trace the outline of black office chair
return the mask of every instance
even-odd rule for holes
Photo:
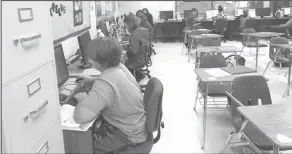
[[[157,143],[159,141],[161,134],[161,128],[164,128],[164,122],[162,122],[162,115],[163,113],[162,108],[163,90],[163,86],[160,80],[154,77],[148,81],[145,92],[143,98],[144,104],[145,102],[146,112],[146,131],[148,132],[148,136],[146,141],[142,143],[135,145],[127,146],[117,150],[111,153],[126,153],[124,154],[133,153],[137,154],[140,153],[147,153],[149,154],[152,148],[153,144]],[[157,132],[157,136],[153,139],[153,132]]]
[[[225,90],[223,89],[227,88],[228,89],[229,84],[227,85],[224,83],[217,83],[208,85],[208,93],[206,93],[206,88],[205,90],[206,84],[205,82],[199,81],[198,83],[196,95],[195,100],[194,110],[196,111],[196,108],[197,102],[199,98],[199,94],[200,92],[204,99],[206,98],[203,96],[207,95],[209,97],[214,97],[212,98],[219,97],[226,97]],[[219,54],[220,55],[212,54],[208,54],[201,56],[201,58],[199,68],[217,68],[226,67],[227,65],[224,56]],[[226,104],[215,104],[215,102],[223,102],[221,101],[217,101],[213,100],[214,104],[215,105],[207,108],[213,110],[225,108]],[[200,105],[203,107],[203,104]],[[208,102],[207,103],[209,106]],[[224,107],[221,106],[223,105]]]
[[[268,47],[268,45],[265,44],[258,43],[258,45],[256,43],[257,42],[257,38],[254,37],[251,37],[251,36],[244,36],[242,37],[242,45],[243,45],[242,51],[243,51],[244,48],[250,48],[250,49],[255,48],[256,49],[256,48],[259,48],[259,49],[264,47]],[[251,28],[244,29],[242,30],[242,33],[247,34],[247,33],[255,33],[256,32],[255,29]],[[250,51],[250,53],[249,54],[252,55],[252,52]],[[265,55],[265,51],[263,55]],[[242,52],[244,54],[244,52]],[[260,55],[260,52],[259,55]]]
[[[263,73],[264,76],[269,67],[272,62],[273,64],[274,62],[275,66],[280,67],[280,69],[283,67],[289,67],[289,56],[290,50],[288,49],[282,49],[276,48],[272,46],[270,46],[269,55],[270,60],[271,60],[267,65]],[[289,44],[289,40],[284,37],[275,37],[270,40],[271,45],[272,44]],[[281,71],[278,72],[274,71],[273,72],[277,74],[281,74],[285,72]]]
[[[258,101],[260,98],[262,105],[268,105],[272,103],[270,92],[266,80],[263,76],[242,76],[234,79],[232,86],[232,93],[226,92],[227,94],[230,106],[230,115],[231,115],[235,130],[230,134],[224,147],[221,153],[224,153],[227,147],[234,136],[239,132],[241,127],[243,123],[244,118],[239,114],[237,108],[240,106],[250,106],[259,105]],[[258,152],[261,151],[269,151],[273,150],[273,143],[260,131],[253,124],[249,122],[246,126],[244,130],[243,129],[244,134],[241,139],[244,142],[248,141],[249,144],[252,145],[253,149]],[[280,149],[283,150],[290,150],[288,149]]]
[[[138,77],[136,75],[136,71],[138,71],[143,74],[146,75],[147,75],[148,78],[152,78],[151,77],[149,69],[150,64],[151,64],[149,60],[149,55],[151,48],[149,44],[147,44],[143,46],[142,42],[139,41],[140,50],[141,50],[143,51],[140,51],[144,53],[145,63],[141,64],[140,66],[136,66],[128,65],[127,68],[132,71],[133,71],[133,74],[135,78],[136,78],[139,83]]]
[[[213,32],[220,35],[225,36],[225,34],[228,24],[228,20],[224,19],[217,19],[214,26]],[[226,42],[226,40],[227,39],[223,38],[224,42]]]
[[[198,46],[204,46],[204,47],[208,46],[212,47],[210,46],[221,46],[221,40],[217,38],[204,38],[206,39],[202,39],[198,40]],[[197,63],[196,66],[200,63],[201,56],[205,55],[205,53],[197,53],[196,51],[196,58],[197,56],[196,63]],[[222,55],[223,54],[217,53],[218,55]]]

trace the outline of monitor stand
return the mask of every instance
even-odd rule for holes
[[[79,68],[81,69],[85,69],[92,68],[92,64],[86,60],[82,59],[78,65]]]

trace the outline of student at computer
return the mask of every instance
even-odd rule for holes
[[[291,37],[290,32],[291,34],[292,24],[292,18],[291,18],[284,24],[283,24],[275,26],[267,26],[267,28],[271,31],[278,29],[285,29],[286,33],[287,38],[288,37]]]
[[[218,7],[218,13],[214,18],[214,23],[213,23],[215,26],[216,20],[221,19],[227,19],[227,17],[225,13],[224,14],[224,10],[222,6],[220,4]]]
[[[193,29],[197,27],[193,25],[199,22],[196,20],[196,19],[198,15],[198,12],[196,8],[192,8],[191,11],[191,12],[190,16],[186,18],[185,23],[186,21],[185,25],[186,23],[186,29],[192,30]]]
[[[245,27],[245,23],[246,19],[250,19],[251,18],[249,14],[249,10],[248,9],[244,9],[243,12],[244,13],[239,16],[235,18],[235,20],[239,20],[240,21],[239,26],[240,29],[244,29]]]
[[[88,48],[87,53],[92,62],[93,68],[101,71],[100,76],[96,78],[86,77],[84,76],[80,78],[84,82],[94,81],[93,89],[87,94],[76,94],[75,97],[78,103],[74,112],[74,118],[76,122],[81,124],[89,122],[98,116],[102,116],[103,120],[104,120],[101,126],[100,139],[94,139],[95,151],[94,153],[107,153],[130,144],[136,144],[144,142],[146,140],[147,134],[145,131],[145,123],[146,119],[144,103],[142,99],[142,93],[139,85],[133,76],[128,70],[120,61],[122,54],[122,49],[118,41],[113,38],[99,38],[94,40],[89,44],[90,48]]]
[[[154,27],[153,17],[151,13],[149,12],[147,8],[143,8],[143,12],[144,14],[147,18],[149,23]]]
[[[129,47],[127,53],[128,60],[126,64],[126,66],[136,67],[140,67],[145,65],[146,64],[145,57],[145,53],[141,50],[141,46],[140,45],[144,46],[148,44],[149,44],[150,38],[150,34],[148,29],[143,28],[139,26],[139,20],[137,20],[141,18],[136,17],[133,13],[131,13],[125,17],[124,22],[125,25],[131,35],[130,34],[129,43]],[[136,71],[136,77],[138,81],[141,79],[145,78],[144,77],[143,73]]]
[[[137,11],[136,16],[140,18],[140,27],[142,27],[148,29],[150,34],[151,34],[152,37],[154,30],[154,29],[152,25],[150,23],[145,15],[142,10],[138,10],[140,11]]]

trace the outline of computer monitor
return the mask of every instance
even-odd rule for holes
[[[251,18],[255,18],[256,17],[256,13],[255,9],[249,9],[249,15]]]
[[[212,12],[210,11],[206,11],[206,19],[210,19],[214,16],[212,16]]]
[[[184,18],[187,18],[191,16],[192,15],[192,11],[190,10],[184,10]],[[197,18],[198,18],[198,11],[195,12],[197,12],[195,16],[192,17]]]
[[[218,10],[211,10],[212,14],[212,18],[213,17],[217,16],[218,12]]]
[[[173,11],[160,11],[159,13],[160,19],[166,19],[164,20],[173,19]]]
[[[80,65],[79,63],[79,67],[83,69],[90,68],[93,66],[89,63],[88,59],[85,54],[86,50],[88,45],[91,40],[90,34],[89,31],[87,31],[77,37],[78,39],[79,46],[80,50],[81,57],[82,59]]]
[[[69,74],[66,62],[66,59],[65,58],[63,49],[62,44],[60,44],[54,47],[55,62],[57,75],[57,77],[58,87],[60,88],[69,78]]]
[[[235,9],[235,16],[239,16],[243,14],[243,9]]]
[[[270,8],[257,8],[255,9],[256,15],[256,16],[260,16],[262,18],[265,16],[270,16],[271,15],[271,11]]]
[[[291,15],[292,13],[292,7],[288,8],[283,8],[283,14],[286,15]]]

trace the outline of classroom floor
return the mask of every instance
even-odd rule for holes
[[[233,129],[228,111],[210,111],[207,115],[207,129],[206,146],[205,151],[201,150],[202,132],[202,117],[201,106],[196,106],[199,110],[197,114],[193,110],[197,84],[196,75],[194,71],[194,59],[187,63],[187,55],[181,54],[182,48],[182,43],[177,42],[171,43],[159,43],[154,44],[157,55],[152,56],[153,66],[150,68],[151,72],[151,76],[159,78],[162,82],[164,87],[163,104],[163,120],[165,124],[165,128],[162,131],[160,141],[156,144],[154,146],[151,153],[218,153],[224,145],[228,135]],[[269,86],[273,103],[285,103],[292,102],[292,96],[285,98],[281,97],[287,82],[287,79],[282,75],[277,75],[269,71],[264,75],[269,78],[268,84]],[[259,71],[262,72],[269,61],[268,54],[268,47],[260,50],[262,51],[266,51],[266,56],[259,56]],[[255,67],[255,56],[245,56],[246,60],[246,66]],[[242,147],[237,148],[228,148],[226,152],[237,153],[242,153]],[[228,42],[221,45],[233,45],[241,47],[241,43],[234,41],[226,41]],[[244,51],[249,51],[249,48]],[[148,82],[145,80],[141,82]]]

